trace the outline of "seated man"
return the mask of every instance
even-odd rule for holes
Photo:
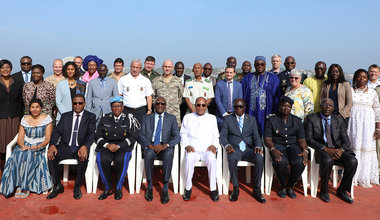
[[[344,171],[342,180],[337,192],[337,196],[346,202],[353,203],[352,199],[346,192],[351,190],[352,180],[356,172],[358,163],[354,153],[350,148],[350,142],[343,118],[332,113],[334,109],[334,103],[332,99],[328,98],[322,99],[320,104],[321,112],[309,115],[305,118],[307,142],[309,146],[315,149],[315,153],[316,161],[320,166],[321,185],[320,190],[320,197],[322,201],[329,202],[330,198],[328,192],[328,183],[331,171],[334,164],[339,165],[344,167]]]
[[[119,200],[123,197],[122,188],[128,168],[129,161],[131,157],[131,151],[133,150],[134,144],[137,139],[137,129],[123,112],[123,96],[117,96],[110,99],[111,112],[102,117],[96,131],[95,138],[97,144],[96,151],[97,152],[96,161],[102,181],[105,187],[105,191],[98,197],[99,200],[103,200],[113,193],[111,177],[111,165],[114,161],[116,174],[116,191],[114,195],[115,200]]]
[[[198,97],[195,102],[196,112],[185,115],[181,128],[180,134],[181,136],[181,147],[186,151],[184,164],[185,170],[185,177],[186,185],[183,197],[185,201],[189,200],[191,196],[192,180],[195,164],[200,160],[205,161],[207,165],[209,180],[211,195],[210,193],[211,199],[216,202],[220,199],[216,187],[216,175],[217,171],[216,154],[217,149],[216,147],[219,143],[219,135],[217,125],[216,116],[206,113],[207,105],[207,100],[203,97]]]
[[[95,126],[96,118],[94,114],[84,110],[85,106],[85,99],[82,94],[78,94],[73,97],[73,111],[62,114],[61,119],[51,135],[50,145],[47,156],[48,156],[48,165],[53,181],[54,186],[52,192],[47,197],[47,199],[55,198],[57,195],[64,192],[64,188],[60,181],[59,170],[59,161],[67,159],[78,159],[77,175],[74,187],[74,199],[80,199],[82,195],[80,188],[87,168],[89,151],[94,139]],[[60,143],[58,145],[58,139],[61,139]]]
[[[260,190],[261,184],[261,179],[264,165],[263,156],[263,151],[255,117],[245,113],[245,103],[243,99],[239,98],[234,101],[233,109],[234,107],[234,114],[227,116],[224,120],[220,135],[220,142],[225,148],[227,153],[229,169],[233,186],[233,191],[229,198],[232,201],[237,201],[239,193],[238,180],[238,172],[237,163],[242,160],[251,162],[255,164],[253,168],[254,172],[254,188],[252,194],[255,199],[261,203],[265,203],[266,201],[262,195]]]
[[[145,170],[147,178],[148,186],[145,195],[145,199],[152,202],[153,196],[152,174],[154,169],[154,160],[157,158],[163,161],[163,181],[164,183],[161,198],[161,203],[166,205],[169,201],[168,187],[172,169],[174,150],[175,145],[179,143],[180,139],[178,127],[175,115],[164,112],[166,107],[166,100],[162,97],[158,97],[155,102],[155,114],[150,114],[143,116],[141,131],[139,131],[139,143],[140,143],[144,153]]]

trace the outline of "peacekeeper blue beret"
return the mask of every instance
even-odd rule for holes
[[[116,96],[110,99],[110,104],[115,103],[122,103],[124,99],[123,96]]]
[[[286,102],[292,105],[294,104],[294,102],[290,97],[286,96],[282,96],[279,101],[279,103],[283,103]]]
[[[96,62],[97,66],[98,66],[103,63],[103,60],[94,55],[88,55],[88,57],[87,55],[83,61],[83,66],[84,70],[86,70],[87,72],[88,68],[88,64],[91,60],[92,61]]]
[[[256,56],[255,59],[255,61],[260,60],[264,60],[262,61],[266,62],[266,58],[263,56]]]

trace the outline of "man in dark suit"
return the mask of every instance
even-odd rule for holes
[[[317,163],[319,163],[320,167],[321,184],[320,193],[320,198],[325,202],[329,202],[330,198],[328,192],[328,183],[332,167],[335,164],[339,165],[344,167],[344,172],[342,180],[337,192],[337,196],[346,202],[353,203],[352,198],[346,193],[351,190],[352,180],[356,172],[358,163],[354,153],[350,148],[350,143],[345,124],[343,118],[332,113],[334,109],[334,101],[328,98],[326,98],[321,100],[321,112],[308,115],[305,120],[306,125],[307,141],[309,146],[315,149],[315,155]]]
[[[241,98],[239,98],[234,101],[234,114],[227,116],[224,120],[220,136],[220,142],[225,148],[227,153],[229,169],[233,186],[233,191],[229,198],[232,201],[237,201],[239,193],[238,180],[238,172],[237,165],[238,161],[242,160],[251,162],[255,164],[253,168],[254,174],[254,182],[253,180],[254,188],[252,194],[255,199],[261,203],[265,203],[266,201],[262,195],[260,190],[261,184],[261,179],[264,165],[263,160],[263,150],[255,118],[251,115],[245,114],[245,101]]]
[[[21,71],[17,72],[13,74],[13,77],[21,82],[23,83],[21,84],[25,84],[31,81],[31,76],[32,70],[31,72],[32,66],[32,58],[28,56],[24,56],[20,59],[20,63]]]
[[[232,66],[226,66],[225,71],[226,79],[218,81],[215,88],[215,102],[217,107],[215,117],[216,115],[219,131],[221,129],[223,122],[223,118],[233,113],[233,103],[236,98],[243,98],[241,85],[239,81],[234,80],[236,73],[236,69]]]
[[[176,62],[174,67],[175,73],[172,75],[174,75],[181,79],[182,83],[183,87],[184,86],[186,81],[191,79],[191,77],[187,75],[184,74],[184,70],[185,68],[183,62],[179,61],[177,62]],[[187,106],[185,100],[185,98],[182,98],[182,104],[181,102],[180,106],[181,122],[183,118],[187,111]]]
[[[116,176],[116,190],[114,196],[115,200],[119,200],[123,197],[122,188],[128,168],[130,157],[131,159],[133,147],[138,136],[137,129],[127,115],[123,113],[124,106],[123,105],[123,96],[116,96],[109,101],[111,108],[111,112],[102,117],[96,131],[95,139],[96,139],[97,146],[95,151],[97,152],[96,161],[102,181],[105,187],[105,191],[98,197],[99,200],[103,200],[113,193],[112,186],[113,186],[111,178],[111,165],[114,161]]]
[[[161,203],[165,204],[169,202],[168,186],[171,174],[174,152],[174,146],[178,144],[180,140],[180,136],[176,119],[174,115],[164,112],[166,107],[166,100],[162,97],[158,97],[155,102],[155,114],[151,114],[143,116],[142,126],[139,132],[139,142],[144,152],[144,157],[145,169],[148,185],[144,198],[148,201],[152,201],[153,195],[152,175],[154,168],[154,160],[157,158],[163,161],[163,178],[164,182],[163,191],[161,197]]]
[[[278,74],[277,76],[279,77],[280,81],[280,85],[282,93],[283,95],[285,92],[286,88],[290,86],[290,73],[296,66],[296,62],[294,57],[290,56],[287,56],[285,60],[284,65],[286,69]],[[302,73],[301,84],[303,84],[303,82],[307,77],[308,76]]]
[[[80,188],[87,167],[90,148],[94,140],[96,118],[94,114],[84,110],[85,104],[85,97],[81,94],[76,94],[73,99],[73,111],[62,114],[61,119],[52,133],[48,153],[48,162],[49,168],[54,184],[53,190],[47,197],[47,199],[55,198],[57,195],[64,192],[64,188],[60,181],[58,162],[65,159],[78,159],[77,175],[74,187],[74,199],[80,199],[82,195]],[[60,143],[57,142],[61,139]]]

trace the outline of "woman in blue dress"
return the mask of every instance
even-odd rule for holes
[[[22,118],[17,141],[17,145],[14,149],[11,156],[6,162],[0,186],[0,193],[8,198],[13,193],[15,188],[17,187],[15,195],[16,198],[27,198],[30,192],[32,192],[39,194],[46,191],[52,187],[52,183],[48,168],[47,161],[45,156],[46,148],[48,145],[52,131],[52,120],[50,116],[40,112],[43,106],[41,99],[33,99],[30,103],[29,107],[30,115],[26,115]]]

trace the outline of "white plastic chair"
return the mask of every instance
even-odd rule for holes
[[[222,147],[223,151],[223,194],[227,195],[229,190],[230,180],[230,173],[228,163],[228,158],[227,153],[224,147]],[[251,183],[251,167],[254,166],[255,166],[255,164],[247,161],[239,161],[237,165],[239,167],[245,167],[246,177],[246,183],[249,184]],[[261,184],[261,192],[264,193],[264,172],[262,173]]]
[[[9,157],[10,157],[12,153],[13,147],[17,145],[17,143],[18,133],[10,143],[9,142],[6,148],[6,161],[7,161]]]
[[[134,194],[135,181],[136,161],[136,148],[138,144],[137,142],[136,142],[131,152],[131,158],[128,165],[127,175],[128,179],[129,191],[130,194]],[[99,176],[99,170],[97,166],[96,159],[96,153],[94,150],[93,157],[94,168],[93,171],[93,193],[96,193],[97,189],[98,182]],[[113,163],[113,161],[111,165],[115,165]]]
[[[141,146],[139,143],[137,147],[136,170],[136,193],[139,193],[141,188],[141,182],[145,183],[146,181],[146,177],[144,164],[144,160],[142,157],[142,153]],[[171,181],[173,184],[173,188],[174,194],[178,194],[178,173],[179,169],[178,154],[178,145],[175,145],[174,148],[173,162],[172,166],[171,177]],[[163,161],[157,159],[155,160],[154,161],[154,166],[159,166],[163,165]]]
[[[315,155],[315,151],[313,148],[309,147],[311,154],[311,171],[310,175],[311,179],[311,195],[312,197],[316,197],[318,189],[319,179],[319,166],[320,166],[316,161]],[[338,172],[339,170],[343,170],[344,172],[344,168],[341,166],[337,165],[333,165],[332,170],[332,174],[333,178],[332,179],[333,187],[335,188],[337,187],[338,179]],[[354,186],[352,182],[351,191],[351,197],[354,198]]]
[[[273,180],[274,170],[272,163],[272,158],[271,158],[269,149],[264,144],[265,154],[265,191],[267,195],[270,195],[271,191],[272,184]],[[307,165],[304,170],[301,176],[302,180],[304,194],[305,198],[307,196],[308,176],[308,171],[307,173],[308,167],[310,165]]]
[[[222,149],[219,143],[216,147],[217,147],[217,180],[217,184],[219,195],[223,194],[222,193],[223,172],[222,170],[223,169],[222,164],[222,159],[223,161],[222,154]],[[184,166],[185,154],[185,150],[186,149],[182,148],[180,150],[180,179],[179,183],[180,187],[179,191],[181,195],[182,194],[184,193],[185,180],[186,182],[185,175]],[[205,162],[200,160],[195,165],[195,167],[206,167],[206,163]]]
[[[94,164],[94,158],[93,160],[94,155],[95,147],[96,149],[96,145],[94,142],[90,147],[90,152],[88,156],[88,163],[87,168],[85,173],[86,187],[87,193],[91,193],[92,191],[92,176]],[[75,159],[67,159],[59,161],[59,164],[63,164],[64,165],[63,178],[63,182],[67,182],[68,181],[69,169],[69,165],[77,165],[78,163],[79,162]]]

